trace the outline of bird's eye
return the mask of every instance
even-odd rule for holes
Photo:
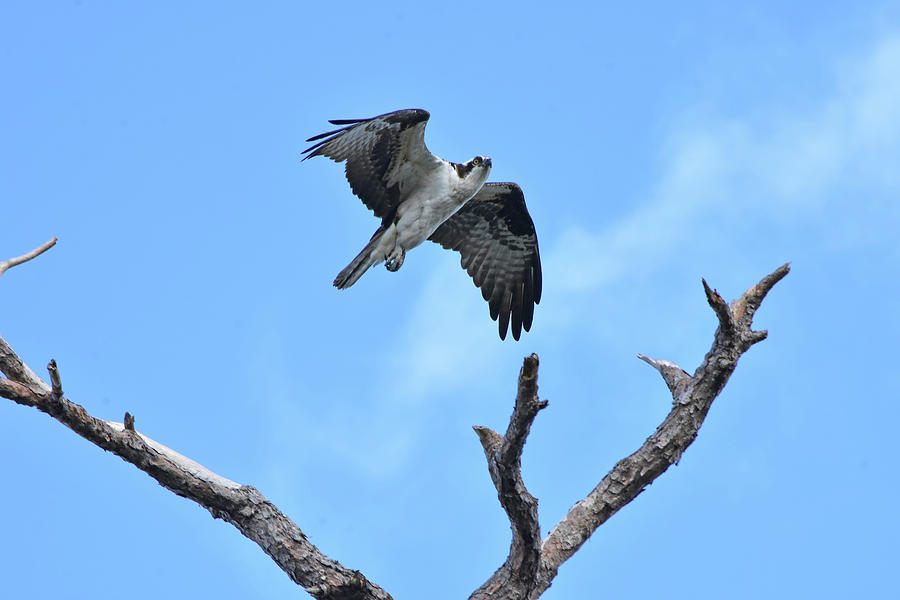
[[[480,165],[481,159],[476,157],[477,158],[474,158],[472,162],[474,166]]]

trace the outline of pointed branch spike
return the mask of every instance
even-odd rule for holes
[[[767,339],[768,334],[767,330],[762,330],[760,331],[751,331],[748,337],[750,338],[748,340],[751,346],[752,345]]]
[[[736,305],[741,304],[740,308],[735,307],[734,314],[749,324],[748,319],[751,320],[767,294],[771,290],[774,285],[788,274],[790,270],[790,263],[786,263],[768,275],[764,277],[756,284],[748,289],[734,304]]]
[[[518,464],[527,437],[530,431],[530,427],[539,411],[547,406],[548,404],[539,400],[537,383],[539,360],[537,354],[532,354],[524,358],[518,381],[518,386],[514,409],[500,449],[501,461]]]
[[[57,238],[52,238],[52,239],[31,251],[23,255],[9,259],[4,261],[0,261],[0,276],[9,269],[15,266],[22,264],[35,258],[52,247],[57,243]]]
[[[689,386],[693,381],[693,377],[682,369],[676,364],[669,361],[654,359],[638,353],[637,357],[653,367],[660,373],[677,403],[682,401]]]
[[[759,297],[760,302],[774,286],[790,272],[790,262],[783,265],[770,274],[766,276],[755,286],[750,290],[755,290],[755,294]]]
[[[51,384],[51,393],[54,399],[57,401],[61,400],[63,396],[63,392],[60,375],[58,370],[56,361],[52,358],[47,367],[50,376]]]
[[[721,327],[727,331],[732,331],[734,328],[734,321],[729,306],[716,290],[710,288],[705,279],[702,279],[702,282],[708,303],[717,315]]]
[[[490,454],[493,454],[500,446],[503,440],[502,436],[497,432],[487,427],[481,426],[472,426],[478,436],[487,457],[490,458]]]
[[[536,377],[539,364],[539,358],[537,354],[533,353],[526,357],[523,362],[523,366],[520,372],[520,381],[524,379],[532,379]]]

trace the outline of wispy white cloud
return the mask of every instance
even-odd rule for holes
[[[758,219],[805,219],[818,207],[829,206],[846,208],[876,202],[887,211],[883,225],[896,225],[900,210],[894,196],[883,192],[898,188],[900,147],[900,34],[884,39],[865,56],[835,65],[832,92],[828,97],[811,99],[803,112],[787,114],[774,111],[743,119],[723,119],[711,116],[675,127],[665,145],[669,160],[662,168],[659,180],[646,202],[625,218],[598,232],[579,226],[570,228],[546,254],[547,270],[554,270],[557,285],[566,293],[581,293],[619,280],[624,275],[670,264],[686,241],[702,230],[715,241],[716,231],[698,227],[700,220],[710,216],[739,218],[751,214]],[[852,226],[852,211],[827,222],[830,227]],[[878,187],[882,194],[862,194],[861,189]]]
[[[409,318],[397,341],[398,346],[407,350],[391,359],[390,370],[402,372],[402,377],[390,377],[399,396],[415,402],[424,397],[433,397],[436,385],[446,390],[466,365],[478,364],[486,367],[497,356],[489,350],[498,343],[496,325],[491,326],[487,306],[467,275],[460,270],[458,259],[455,255],[453,259],[440,261],[415,304],[415,309]]]
[[[852,217],[838,209],[864,200],[858,197],[837,197],[835,190],[853,190],[866,185],[878,188],[872,198],[888,197],[884,190],[898,188],[897,166],[900,162],[900,48],[900,36],[887,38],[863,57],[837,65],[830,95],[810,100],[804,112],[790,114],[773,110],[741,119],[692,114],[676,121],[662,148],[665,158],[647,195],[629,215],[599,230],[577,225],[555,240],[544,240],[545,301],[538,309],[539,330],[529,334],[532,341],[557,338],[583,322],[587,307],[597,310],[597,297],[613,296],[606,293],[683,259],[688,248],[712,243],[729,253],[729,226],[744,220],[770,222],[822,220],[813,227],[852,228]],[[336,405],[314,412],[294,400],[310,394],[288,388],[295,379],[288,366],[266,358],[257,366],[261,379],[272,384],[264,393],[272,405],[271,444],[286,448],[298,443],[325,453],[372,478],[391,477],[421,445],[420,424],[430,413],[423,400],[470,385],[472,377],[495,371],[504,355],[497,351],[497,334],[478,291],[460,270],[456,257],[441,257],[403,325],[385,344],[386,351],[369,365],[380,392],[368,398],[366,407]],[[284,341],[270,338],[278,331],[278,317],[265,328],[271,336],[258,342],[268,355],[286,353]],[[271,465],[288,476],[297,471],[293,464]],[[897,220],[897,203],[882,206],[891,219]],[[427,251],[419,250],[419,256],[427,260]]]
[[[627,216],[599,231],[576,225],[545,247],[543,257],[547,298],[553,296],[553,314],[540,314],[541,323],[560,332],[581,323],[587,297],[597,297],[599,289],[612,287],[682,260],[688,246],[718,247],[723,254],[734,249],[725,223],[740,226],[743,221],[773,223],[810,221],[812,229],[855,227],[846,210],[858,202],[879,201],[852,195],[852,190],[868,185],[877,186],[881,198],[891,198],[882,227],[896,227],[900,211],[893,195],[884,192],[898,187],[900,155],[900,35],[889,36],[863,54],[834,64],[831,91],[826,97],[810,98],[803,111],[788,113],[775,107],[743,118],[724,118],[696,111],[677,119],[663,146],[665,158],[646,200]],[[493,359],[486,338],[496,333],[485,325],[482,300],[462,283],[446,284],[458,278],[456,265],[443,265],[432,276],[401,336],[402,355],[395,357],[394,367],[408,376],[405,386],[410,394],[459,381],[459,374]]]
[[[625,272],[632,273],[638,266],[656,263],[681,242],[687,233],[685,225],[709,203],[715,199],[728,165],[722,147],[726,142],[721,135],[696,134],[679,141],[665,172],[656,187],[652,199],[619,222],[601,231],[591,231],[580,226],[569,229],[545,255],[545,270],[553,273],[553,282],[564,292],[581,292],[618,280]]]

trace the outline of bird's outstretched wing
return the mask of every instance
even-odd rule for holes
[[[486,183],[477,194],[456,213],[436,229],[429,239],[448,249],[460,252],[462,266],[481,290],[483,297],[489,303],[491,319],[499,320],[499,336],[504,340],[511,322],[513,339],[519,340],[522,328],[529,332],[532,322],[535,304],[539,303],[541,296],[542,277],[538,243],[533,222],[528,212],[521,187],[514,183]]]
[[[392,219],[406,185],[413,185],[416,172],[420,165],[440,160],[429,152],[424,141],[424,131],[430,115],[427,111],[420,109],[407,109],[388,113],[369,119],[329,120],[331,124],[345,127],[308,138],[309,142],[321,140],[303,152],[305,160],[314,156],[325,156],[337,162],[347,161],[345,173],[352,190],[376,216],[383,219]]]

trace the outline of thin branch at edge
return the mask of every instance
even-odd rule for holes
[[[0,277],[9,269],[29,261],[35,258],[48,250],[57,243],[57,238],[55,237],[29,252],[20,256],[9,259],[4,261],[0,261]]]

